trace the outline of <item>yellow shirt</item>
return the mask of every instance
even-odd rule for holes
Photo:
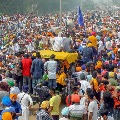
[[[62,74],[58,77],[57,82],[58,83],[64,86],[65,84],[66,86],[65,77],[66,79],[66,74],[64,73],[60,73]]]
[[[88,37],[88,39],[91,43],[93,47],[97,48],[97,38],[95,36],[92,36]]]
[[[94,78],[89,82],[92,83],[93,83],[94,87],[94,88],[97,92],[98,88],[98,81]]]
[[[97,65],[98,66],[100,67],[98,68],[102,68],[102,62],[98,60]]]
[[[51,111],[51,115],[59,115],[60,104],[61,102],[61,97],[58,95],[54,96],[50,99],[50,106],[53,106],[53,110]]]

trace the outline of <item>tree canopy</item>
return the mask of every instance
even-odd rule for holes
[[[5,14],[9,14],[22,13],[35,12],[41,15],[42,14],[54,13],[58,13],[60,8],[59,5],[60,7],[60,0],[0,0],[0,9],[1,13]],[[81,1],[83,1],[83,0],[62,0],[62,11],[69,11],[75,9],[76,9],[81,5]],[[93,9],[93,4],[92,0],[84,0],[83,4],[83,10],[85,10],[85,8],[89,9]]]

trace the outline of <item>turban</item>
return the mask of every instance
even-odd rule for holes
[[[2,114],[2,120],[12,120],[12,116],[10,112],[6,112]]]
[[[76,72],[77,72],[81,71],[81,67],[76,67]]]
[[[13,80],[8,80],[7,83],[10,87],[13,87],[15,84]]]
[[[41,105],[41,108],[44,109],[48,108],[50,104],[49,101],[43,101]]]
[[[61,112],[63,116],[68,116],[69,112],[69,109],[70,108],[67,107],[63,108],[63,110]]]
[[[17,95],[15,94],[10,94],[10,99],[12,100],[13,99],[17,99]]]
[[[89,43],[88,42],[87,47],[92,47],[92,45],[93,44]]]
[[[100,40],[101,40],[101,37],[100,36],[96,36],[97,39]]]
[[[7,107],[11,106],[11,101],[9,97],[8,96],[4,96],[2,99],[2,104],[5,106],[9,106]]]
[[[24,85],[22,88],[23,92],[27,92],[28,90],[28,85]]]
[[[87,68],[85,67],[87,66],[83,65],[81,66],[82,70],[85,70]]]
[[[96,34],[97,33],[93,31],[91,34],[95,36]]]
[[[13,86],[10,90],[10,94],[19,94],[20,92],[19,88],[14,86],[14,88]]]

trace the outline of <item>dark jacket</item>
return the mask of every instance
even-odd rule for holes
[[[84,47],[86,48],[83,48],[83,58],[87,57],[85,58],[91,58],[92,60],[93,56],[93,52],[92,48],[88,47]]]
[[[31,73],[33,76],[33,78],[38,79],[40,78],[41,79],[44,73],[44,64],[41,59],[37,58],[33,60],[31,68]]]

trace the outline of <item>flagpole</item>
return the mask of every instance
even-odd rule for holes
[[[61,29],[62,21],[62,0],[60,0],[60,27]]]
[[[81,5],[81,9],[82,11],[83,0],[81,0],[81,4],[80,7]]]

